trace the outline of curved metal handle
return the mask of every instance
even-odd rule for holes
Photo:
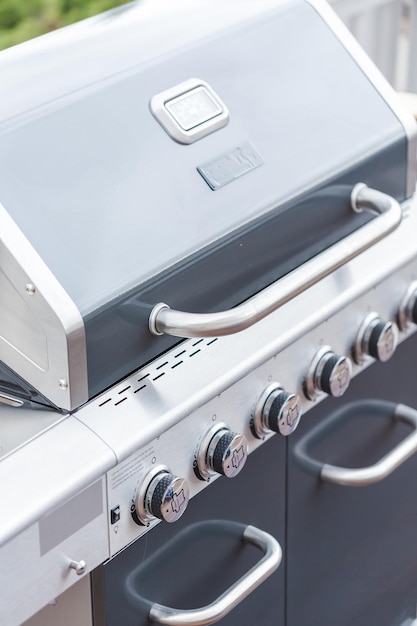
[[[280,545],[271,535],[253,526],[246,526],[241,539],[246,543],[250,543],[264,551],[264,557],[243,576],[212,603],[206,606],[197,609],[185,610],[177,609],[158,604],[153,604],[149,612],[149,620],[161,624],[175,626],[201,626],[215,623],[226,615],[276,570],[281,562],[282,552]]]
[[[417,411],[405,405],[400,404],[395,407],[394,417],[408,423],[414,427],[414,431],[396,446],[385,456],[372,466],[354,469],[335,466],[328,464],[323,465],[320,474],[321,479],[325,481],[342,485],[353,486],[359,486],[372,484],[382,480],[392,473],[410,457],[417,451]]]
[[[351,206],[354,211],[359,212],[366,210],[376,213],[378,217],[286,275],[259,293],[233,309],[209,314],[184,312],[173,310],[166,304],[160,302],[152,309],[149,319],[149,330],[155,335],[167,334],[185,338],[219,336],[232,334],[248,328],[268,315],[376,243],[398,227],[402,217],[401,208],[396,200],[390,196],[359,183],[353,189],[351,195]]]
[[[417,411],[405,405],[376,400],[362,400],[343,407],[322,421],[319,425],[298,441],[294,451],[296,458],[305,469],[319,476],[321,480],[341,485],[352,486],[360,486],[369,485],[381,481],[389,475],[412,455],[417,452]],[[357,468],[347,468],[323,463],[313,458],[309,453],[309,449],[346,421],[355,418],[360,419],[364,412],[370,416],[380,416],[392,418],[403,421],[413,427],[413,432],[404,439],[389,452],[372,466]]]

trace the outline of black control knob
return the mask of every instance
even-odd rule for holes
[[[402,331],[406,330],[410,323],[417,324],[417,281],[414,281],[409,287],[406,292],[400,305],[398,318],[399,326]]]
[[[278,432],[286,436],[292,433],[298,426],[302,414],[301,401],[299,396],[284,389],[277,383],[273,383],[265,389],[258,401],[254,416],[252,429],[253,433],[256,437],[261,438],[272,432]]]
[[[147,505],[150,514],[157,518],[171,523],[178,520],[184,512],[188,503],[189,493],[187,482],[184,478],[177,477],[170,473],[165,473],[155,477],[149,486],[145,506]]]
[[[390,321],[384,323],[376,313],[371,313],[364,320],[359,330],[353,352],[355,360],[360,365],[365,359],[367,355],[379,361],[384,362],[389,360],[394,353],[396,349],[398,341],[398,330],[396,324]]]
[[[232,432],[225,424],[218,424],[208,431],[201,441],[197,457],[196,475],[202,480],[206,480],[216,474],[221,474],[229,478],[235,477],[243,468],[247,460],[248,448],[246,436]]]
[[[387,361],[393,354],[396,348],[397,340],[395,326],[392,322],[385,323],[381,322],[375,325],[369,337],[368,346],[369,355],[380,361]]]
[[[336,355],[327,345],[317,352],[311,363],[307,376],[305,387],[306,396],[313,401],[319,393],[324,393],[336,397],[343,395],[349,386],[352,372],[352,365],[349,357]]]
[[[246,438],[242,435],[228,431],[218,437],[214,437],[208,453],[208,460],[214,472],[224,475],[230,478],[236,476],[241,470],[247,459],[247,445]]]
[[[183,514],[187,506],[189,498],[189,489],[187,481],[183,478],[178,477],[172,474],[167,468],[159,467],[152,471],[145,479],[141,485],[136,495],[135,504],[135,517],[139,523],[147,524],[152,520],[156,518],[163,520],[170,523],[177,521]]]

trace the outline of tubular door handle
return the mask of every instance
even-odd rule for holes
[[[253,544],[264,552],[264,557],[243,576],[212,603],[203,607],[192,610],[180,610],[155,603],[149,611],[149,620],[163,625],[180,626],[201,626],[215,623],[226,615],[277,569],[281,561],[282,553],[280,545],[271,535],[252,526],[247,526],[243,533],[242,538],[244,542]]]
[[[279,567],[282,557],[282,551],[280,546],[273,536],[251,525],[245,526],[241,524],[233,523],[227,527],[226,532],[260,549],[264,554],[260,561],[255,565],[213,602],[205,606],[195,609],[178,609],[155,603],[150,605],[148,619],[153,622],[170,626],[202,626],[215,623],[226,615],[263,582]],[[127,581],[130,588],[130,594],[137,603],[149,605],[149,601],[145,600],[133,589],[133,582]],[[219,527],[220,523],[216,521],[200,523],[201,528],[213,526],[214,528]]]
[[[359,468],[347,468],[319,462],[308,456],[307,447],[314,441],[319,441],[319,435],[326,431],[326,424],[311,435],[299,442],[296,454],[303,464],[314,470],[318,469],[321,480],[336,484],[348,486],[361,486],[373,484],[382,480],[391,474],[410,457],[417,452],[417,410],[402,404],[394,405],[387,403],[370,402],[366,404],[374,410],[380,409],[384,412],[388,412],[394,418],[405,422],[413,426],[414,430],[388,453],[373,465]]]
[[[359,486],[371,484],[382,480],[389,475],[417,451],[417,412],[408,406],[399,404],[395,410],[395,417],[404,421],[410,424],[414,427],[414,431],[374,465],[367,467],[354,469],[341,467],[325,464],[322,469],[320,475],[322,480],[342,485],[355,486]]]
[[[160,303],[154,306],[149,317],[149,330],[154,335],[166,334],[184,338],[221,336],[232,334],[248,328],[303,292],[331,273],[351,260],[386,236],[398,227],[402,218],[401,208],[398,202],[392,197],[379,191],[369,188],[364,183],[358,183],[351,192],[351,207],[355,212],[370,211],[379,216],[300,266],[243,303],[232,309],[214,313],[192,313],[174,310],[164,303]]]

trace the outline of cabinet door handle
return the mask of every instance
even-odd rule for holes
[[[194,525],[200,533],[208,528],[211,533],[213,529],[219,533],[226,534],[255,546],[263,552],[263,558],[215,600],[208,605],[195,609],[178,609],[155,603],[151,604],[148,600],[140,596],[136,590],[137,582],[137,572],[127,579],[127,589],[132,599],[141,606],[145,605],[150,607],[148,617],[149,621],[170,626],[202,626],[215,623],[226,615],[273,573],[279,567],[282,557],[282,551],[280,546],[273,536],[253,526],[215,520]],[[172,546],[167,553],[173,553]],[[194,527],[191,532],[196,535]]]
[[[312,431],[297,444],[295,452],[297,458],[305,467],[319,474],[321,480],[332,483],[349,486],[360,486],[373,484],[382,480],[391,474],[410,457],[417,452],[417,411],[409,406],[379,401],[354,402],[346,411],[346,407],[326,420],[317,428]],[[343,421],[344,417],[355,411],[359,411],[363,409],[402,421],[412,426],[414,430],[389,452],[373,465],[359,468],[347,468],[320,462],[311,458],[308,452],[308,448],[328,432],[334,430],[334,426]],[[334,417],[334,425],[329,424]]]
[[[369,188],[364,183],[357,183],[351,193],[351,208],[357,212],[369,211],[379,216],[311,259],[243,303],[231,309],[213,313],[192,313],[174,310],[164,303],[155,304],[149,316],[149,330],[155,335],[166,334],[185,338],[229,335],[250,327],[337,269],[351,260],[386,236],[398,227],[402,218],[402,212],[399,203],[392,197],[379,191]]]

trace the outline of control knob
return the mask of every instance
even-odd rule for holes
[[[398,339],[398,332],[396,324],[390,321],[384,323],[377,313],[370,313],[361,324],[353,350],[354,361],[359,364],[363,363],[366,357],[369,356],[379,361],[384,362],[389,360],[396,350]]]
[[[202,480],[208,480],[212,475],[221,474],[229,478],[235,477],[242,469],[246,461],[248,452],[248,444],[245,436],[232,432],[226,424],[221,423],[214,426],[207,432],[200,443],[197,455],[197,461],[195,465],[195,472],[198,478]]]
[[[336,355],[329,346],[324,346],[317,352],[312,361],[309,368],[305,384],[305,394],[310,400],[314,400],[321,392],[336,397],[343,395],[349,386],[352,372],[352,365],[349,357]]]
[[[183,478],[178,477],[172,474],[168,468],[164,466],[158,466],[149,473],[141,484],[136,494],[135,501],[135,510],[132,514],[134,520],[141,524],[148,525],[149,522],[157,518],[170,523],[177,521],[183,514],[187,506],[189,498],[189,489],[187,481]]]
[[[256,407],[252,426],[252,430],[255,437],[262,438],[266,435],[272,432],[279,432],[283,435],[287,436],[293,432],[298,426],[301,416],[301,401],[298,395],[288,392],[277,383],[273,383],[266,388],[260,397]]]
[[[402,331],[406,330],[410,322],[417,325],[417,281],[414,281],[409,287],[405,294],[400,306],[399,313],[399,326]]]

